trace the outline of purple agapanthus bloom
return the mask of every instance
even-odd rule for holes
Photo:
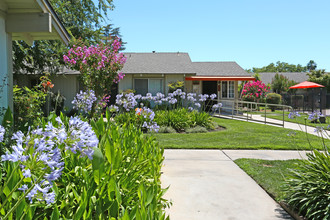
[[[299,117],[302,116],[298,113],[300,112],[295,111],[291,112],[290,112],[288,116],[289,119],[294,119],[295,117]]]
[[[211,100],[213,100],[218,96],[215,94],[211,94],[210,97]]]
[[[4,127],[0,125],[0,142],[2,142],[4,138],[5,132],[5,131]]]
[[[93,104],[97,99],[93,90],[90,90],[86,92],[80,91],[76,96],[72,102],[73,106],[74,109],[79,110],[85,113],[89,113],[91,111]]]
[[[316,120],[323,116],[321,112],[319,112],[315,111],[310,114],[309,115],[308,120]]]

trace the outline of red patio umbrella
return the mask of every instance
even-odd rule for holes
[[[313,88],[320,88],[325,86],[312,82],[306,81],[303,82],[298,84],[290,87],[290,89],[298,89]]]
[[[320,88],[324,87],[324,86],[313,82],[305,81],[303,82],[298,84],[290,87],[290,89],[305,89],[312,88],[312,90],[313,91],[314,89],[313,88]],[[312,96],[312,111],[314,111],[314,93]],[[320,104],[320,112],[322,112],[322,103],[321,103]],[[322,89],[321,89],[320,94],[322,93]],[[321,97],[320,102],[321,102],[321,101],[322,99]]]

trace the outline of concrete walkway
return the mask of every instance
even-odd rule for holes
[[[233,160],[244,157],[249,158],[272,159],[299,159],[305,156],[305,152],[288,151],[248,150],[176,150],[166,149],[164,153],[165,158],[162,170],[163,173],[161,179],[163,188],[170,186],[164,197],[173,202],[173,205],[166,211],[171,220],[237,220],[259,220],[292,219],[259,185],[234,163]]]

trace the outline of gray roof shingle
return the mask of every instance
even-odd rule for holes
[[[195,69],[197,76],[252,76],[252,74],[247,72],[235,62],[192,62],[193,68]]]
[[[309,77],[306,72],[280,72],[278,73],[286,77],[290,80],[293,80],[298,83],[306,81],[310,78]],[[261,72],[263,73],[259,73],[261,81],[265,83],[266,84],[271,83],[273,78],[275,77],[276,72]]]
[[[145,73],[150,74],[178,74],[191,73],[195,73],[195,72],[191,65],[191,61],[188,53],[176,52],[178,53],[160,53],[157,52],[153,53],[124,53],[127,58],[127,60],[123,67],[122,72],[126,74],[141,74]]]

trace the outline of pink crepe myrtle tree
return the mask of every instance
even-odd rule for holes
[[[126,61],[124,54],[119,52],[122,45],[119,38],[115,37],[115,38],[109,41],[101,42],[96,45],[86,46],[82,41],[78,40],[76,44],[71,48],[69,49],[67,54],[63,56],[64,62],[66,63],[74,69],[80,71],[80,78],[86,90],[93,90],[98,98],[103,96],[105,94],[109,94],[113,83],[118,83],[125,75],[120,71]]]
[[[270,90],[271,89],[267,86],[261,81],[252,81],[254,82],[249,82],[245,84],[242,93],[242,99],[245,101],[259,102],[263,102],[265,99],[266,95]]]

